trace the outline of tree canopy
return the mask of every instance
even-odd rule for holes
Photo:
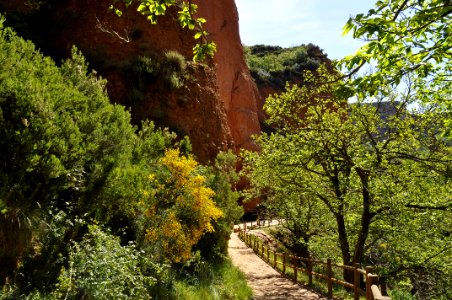
[[[311,254],[322,253],[328,242],[329,255],[335,252],[344,264],[362,263],[382,266],[382,274],[400,275],[401,270],[429,269],[442,272],[447,277],[449,265],[444,260],[450,253],[451,188],[450,167],[452,159],[452,149],[449,141],[441,137],[441,132],[444,128],[444,116],[434,111],[425,111],[421,114],[411,113],[407,107],[415,95],[406,93],[403,98],[381,96],[380,101],[350,104],[333,93],[338,74],[328,74],[322,66],[316,73],[306,72],[304,86],[286,86],[286,92],[268,98],[264,108],[269,116],[269,121],[278,125],[279,130],[271,134],[263,134],[256,139],[262,152],[245,154],[245,168],[255,192],[253,196],[264,195],[264,204],[268,203],[281,210],[289,225],[299,224],[305,233],[298,236],[303,238]],[[336,242],[331,242],[331,236],[336,238]],[[385,251],[378,251],[379,247],[384,247]]]
[[[380,0],[375,2],[375,7],[364,14],[359,14],[349,19],[344,28],[344,35],[351,31],[354,38],[361,39],[367,42],[354,55],[344,58],[339,64],[352,75],[364,66],[373,66],[372,71],[354,78],[348,82],[353,89],[364,96],[369,95],[374,95],[385,87],[393,87],[399,85],[405,76],[410,76],[413,81],[413,87],[417,93],[417,99],[426,103],[433,103],[450,114],[452,107],[451,91],[452,75],[452,67],[451,63],[452,53],[452,2],[448,0]]]

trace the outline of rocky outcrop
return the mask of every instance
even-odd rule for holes
[[[175,11],[169,11],[166,16],[159,19],[157,26],[151,25],[146,18],[140,15],[132,8],[125,10],[123,17],[117,17],[108,7],[112,1],[69,0],[63,1],[53,1],[0,0],[0,7],[22,21],[17,29],[21,35],[32,39],[47,54],[51,55],[58,60],[69,56],[73,45],[77,46],[100,75],[108,79],[108,92],[112,100],[130,107],[134,120],[138,125],[141,119],[151,118],[161,125],[169,127],[180,135],[189,135],[193,145],[193,150],[200,160],[204,162],[214,157],[219,150],[244,148],[255,149],[250,136],[260,132],[256,103],[259,95],[245,62],[238,29],[238,15],[234,0],[212,1],[197,1],[199,5],[199,14],[207,19],[207,28],[212,39],[217,43],[218,51],[209,66],[189,65],[183,79],[186,84],[180,88],[168,87],[160,76],[137,82],[135,63],[139,57],[147,57],[159,64],[158,58],[163,57],[165,52],[174,49],[190,61],[194,44],[192,32],[180,28],[177,24]]]
[[[256,134],[260,132],[257,110],[257,102],[260,98],[259,93],[250,74],[244,58],[242,45],[239,34],[239,18],[236,6],[234,0],[225,0],[221,1],[199,1],[199,14],[207,19],[207,28],[210,33],[212,38],[217,44],[218,49],[214,59],[216,66],[217,81],[219,94],[224,104],[226,113],[228,118],[228,123],[236,145],[241,148],[254,149],[254,145],[250,138],[251,134]]]

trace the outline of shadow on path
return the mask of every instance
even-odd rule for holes
[[[253,289],[253,299],[258,300],[301,300],[328,299],[303,287],[284,277],[261,259],[239,239],[236,233],[232,233],[229,243],[229,255],[234,265],[238,267],[246,276],[248,284]]]

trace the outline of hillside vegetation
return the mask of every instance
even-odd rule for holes
[[[245,151],[243,175],[248,177],[251,185],[247,192],[250,200],[258,198],[262,200],[258,211],[265,217],[278,217],[285,220],[284,229],[276,234],[293,252],[300,256],[324,260],[330,258],[345,265],[373,265],[383,284],[394,299],[448,299],[452,297],[449,285],[452,281],[451,248],[452,193],[451,174],[452,158],[451,125],[451,5],[442,1],[394,1],[384,0],[375,2],[375,8],[350,18],[344,28],[344,33],[350,32],[354,38],[362,39],[365,43],[356,53],[337,62],[320,64],[306,55],[308,51],[302,47],[285,49],[263,45],[246,48],[248,64],[259,88],[274,87],[264,105],[267,132],[255,137],[260,149],[259,153]],[[353,274],[344,271],[343,280],[353,283]],[[284,87],[283,93],[272,93]]]
[[[33,43],[21,37],[0,18],[0,299],[250,299],[252,295],[242,275],[227,259],[227,243],[234,223],[244,214],[237,200],[260,202],[259,214],[284,220],[284,228],[276,234],[295,255],[352,266],[374,265],[382,287],[394,299],[451,299],[452,265],[452,64],[452,9],[451,0],[378,0],[373,9],[350,18],[343,31],[365,41],[363,46],[352,55],[334,63],[314,44],[285,48],[261,45],[243,47],[250,71],[264,99],[257,105],[233,105],[243,83],[231,86],[222,101],[218,84],[248,77],[245,69],[235,70],[223,79],[210,58],[216,49],[192,1],[114,0],[112,10],[120,16],[132,4],[132,13],[144,15],[154,25],[168,10],[165,26],[174,21],[185,56],[173,49],[165,27],[160,51],[152,51],[139,42],[143,31],[124,31],[136,40],[134,55],[116,62],[114,76],[127,78],[112,85],[132,107],[113,104],[107,96],[105,79],[98,77],[92,66],[113,67],[102,47],[93,46],[91,68],[82,53],[73,46],[71,58],[59,62],[43,54]],[[45,50],[47,32],[34,24],[51,25],[45,14],[56,6],[57,0],[27,1],[23,3],[32,12],[44,8],[39,14],[11,14],[11,23]],[[187,126],[182,132],[190,133],[208,164],[202,165],[192,153],[190,138],[159,127],[144,117],[131,121],[131,114],[141,112],[155,95],[157,102],[146,110],[164,125],[169,117],[161,108],[178,108],[173,120],[183,119]],[[246,144],[257,151],[242,150],[240,156],[218,150],[243,145],[235,138],[247,138],[258,131],[258,120],[264,124],[263,131]],[[83,23],[64,2],[60,21],[70,17],[78,30]],[[354,284],[354,274],[344,268],[341,279]],[[116,31],[104,27],[95,17],[106,40]],[[96,39],[82,38],[90,48]],[[104,2],[89,2],[94,5],[107,9]],[[186,62],[187,53],[192,53],[194,62]],[[246,129],[252,120],[256,131]],[[246,84],[253,96],[255,86]],[[115,46],[122,44],[121,35]]]
[[[1,151],[0,180],[0,282],[3,287],[0,293],[2,299],[146,299],[156,296],[179,299],[191,294],[195,298],[206,289],[226,298],[247,299],[250,295],[241,274],[233,269],[226,259],[227,242],[232,226],[243,212],[237,205],[237,194],[231,187],[236,179],[233,173],[236,157],[231,153],[222,153],[211,167],[198,164],[190,151],[191,147],[188,138],[179,138],[165,129],[158,129],[150,122],[143,122],[139,128],[132,126],[129,112],[123,106],[111,104],[105,92],[105,81],[88,72],[88,67],[81,53],[74,48],[71,59],[64,61],[59,67],[48,57],[43,56],[32,43],[16,35],[13,30],[2,26],[0,22],[0,147]],[[229,284],[240,287],[230,289]]]
[[[282,91],[287,82],[297,83],[302,81],[304,70],[315,71],[320,65],[330,62],[327,57],[318,46],[311,44],[288,48],[284,48],[277,46],[264,45],[244,46],[245,56],[252,76],[259,87],[267,86],[271,87],[277,91]]]

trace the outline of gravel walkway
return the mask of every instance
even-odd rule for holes
[[[237,233],[232,233],[229,243],[229,255],[234,265],[244,272],[247,279],[248,285],[253,289],[253,300],[300,300],[305,299],[309,300],[314,299],[328,299],[304,288],[290,280],[285,278],[260,258],[238,238]]]

